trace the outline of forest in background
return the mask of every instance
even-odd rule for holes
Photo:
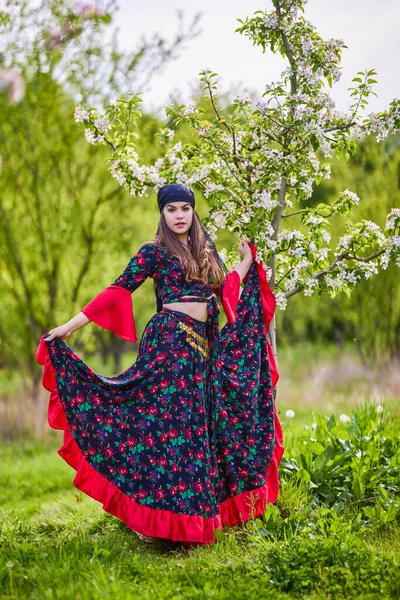
[[[0,95],[0,139],[2,156],[0,178],[0,275],[2,298],[0,309],[0,375],[2,383],[0,397],[3,406],[12,400],[14,392],[33,408],[41,389],[41,371],[35,360],[35,350],[41,336],[50,329],[67,321],[119,275],[142,243],[154,236],[159,215],[154,193],[150,191],[148,197],[131,197],[109,176],[107,147],[95,148],[86,142],[73,117],[77,102],[88,101],[101,105],[115,98],[116,90],[134,88],[179,54],[183,45],[195,35],[196,22],[189,24],[169,42],[156,35],[154,39],[143,43],[129,57],[117,50],[115,38],[106,45],[102,35],[110,20],[104,15],[98,20],[87,17],[79,33],[79,44],[75,47],[74,34],[59,47],[56,41],[46,39],[39,31],[30,48],[17,48],[32,23],[28,8],[19,22],[1,21],[2,35],[9,38],[8,66],[17,67],[25,77],[25,95],[19,103],[11,103],[7,94]],[[316,344],[316,348],[331,345],[357,353],[366,368],[381,368],[398,359],[400,350],[400,291],[397,268],[390,264],[387,270],[359,284],[349,297],[342,294],[334,298],[296,296],[290,299],[286,311],[277,310],[278,354],[302,345]],[[357,154],[349,161],[332,159],[332,177],[315,187],[304,207],[329,202],[343,189],[352,189],[360,198],[360,205],[354,209],[354,219],[370,219],[381,225],[391,208],[400,206],[400,136],[392,136],[378,144],[372,136],[362,139]],[[110,333],[91,325],[75,333],[70,342],[76,351],[92,357],[95,365],[106,365],[111,374],[119,372],[136,348]],[[175,139],[196,142],[185,125],[176,126],[170,119],[146,113],[138,126],[137,151],[145,162],[154,161],[164,153],[160,131],[168,128],[175,131]],[[147,281],[133,295],[133,308],[139,336],[156,309],[152,281]],[[229,231],[219,231],[216,246],[229,250],[239,241]],[[194,94],[193,104],[211,112],[211,107],[200,89]],[[337,240],[344,232],[343,220],[332,219],[331,237]],[[207,200],[197,192],[197,211],[203,219],[208,213]],[[51,15],[55,24],[64,18],[60,1],[60,11]],[[220,100],[226,115],[231,109],[227,97]],[[43,20],[50,3],[43,1]],[[29,6],[21,0],[17,4]]]
[[[4,150],[0,182],[2,223],[0,268],[3,292],[1,311],[0,364],[2,370],[19,370],[31,378],[35,378],[34,348],[41,335],[49,329],[66,321],[118,276],[142,242],[154,237],[159,216],[155,195],[151,191],[147,198],[132,198],[112,180],[107,170],[107,149],[94,149],[83,141],[73,118],[73,102],[58,85],[44,77],[30,84],[24,100],[19,106],[10,106],[3,100],[0,134]],[[358,285],[349,298],[342,294],[337,298],[297,296],[290,300],[285,311],[278,310],[279,345],[318,342],[343,344],[351,342],[366,362],[380,363],[398,357],[400,340],[400,290],[397,267],[390,265],[386,271]],[[393,136],[379,144],[372,138],[364,138],[354,159],[350,162],[332,160],[332,178],[316,187],[307,205],[327,203],[343,188],[353,189],[361,199],[355,217],[374,220],[381,225],[390,207],[400,206],[400,137]],[[130,349],[129,345],[94,327],[87,327],[74,335],[73,346],[90,351],[99,350],[104,358],[112,356],[118,371],[121,353]],[[165,127],[174,128],[173,124],[149,113],[142,120],[139,140],[140,154],[155,159],[163,153],[158,133]],[[155,298],[151,282],[146,282],[134,295],[133,302],[139,333],[155,311]],[[228,232],[219,232],[216,246],[230,249],[238,240]],[[207,216],[207,201],[197,193],[197,209],[201,217]],[[338,219],[332,223],[332,237],[343,235],[343,223]],[[176,139],[189,135],[177,129]]]

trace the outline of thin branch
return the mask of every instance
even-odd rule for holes
[[[348,129],[356,124],[356,123],[352,121],[344,125],[332,127],[324,130],[324,133],[328,133],[332,131],[336,131]]]
[[[333,271],[337,266],[343,259],[354,260],[365,263],[373,260],[383,254],[387,249],[382,249],[378,251],[367,257],[359,257],[351,255],[347,253],[341,253],[334,262],[330,264],[327,268],[321,271],[310,277],[310,279],[317,279]],[[292,296],[301,291],[302,287],[296,287],[284,294],[287,299]]]
[[[279,229],[279,227],[284,208],[285,204],[285,198],[287,186],[287,180],[285,176],[283,176],[281,182],[278,194],[278,203],[276,212],[273,221],[274,234],[272,239],[276,239]]]
[[[300,209],[300,210],[292,212],[293,213],[282,214],[282,218],[286,218],[297,215],[297,214],[301,214],[307,211],[307,209]]]
[[[252,191],[247,189],[240,180],[240,179],[235,173],[232,169],[230,165],[228,160],[226,159],[224,154],[220,149],[219,145],[215,143],[213,139],[207,137],[213,146],[217,151],[219,155],[222,159],[226,165],[232,176],[237,182],[240,187],[246,192],[251,195]]]
[[[295,72],[295,61],[292,50],[290,46],[289,41],[285,32],[280,28],[280,32],[285,48],[286,54],[288,58],[293,74],[290,78],[291,84],[291,95],[295,94],[297,90],[297,78]],[[276,7],[276,13],[279,20],[281,17],[281,7],[280,2],[277,2]]]
[[[387,249],[382,249],[378,251],[377,251],[373,254],[367,257],[359,257],[354,255],[346,254],[343,257],[349,260],[354,260],[365,263],[375,259],[376,258],[383,254],[386,250]]]
[[[278,233],[281,219],[285,204],[285,200],[287,185],[287,180],[285,176],[283,176],[278,194],[278,205],[273,222],[274,234],[273,238],[275,239]],[[293,73],[290,78],[291,86],[291,96],[295,95],[297,91],[297,80],[295,72],[295,62],[291,47],[290,46],[289,41],[284,31],[280,30],[281,37],[285,47],[286,53],[288,59]],[[281,17],[281,6],[279,0],[276,5],[276,13],[279,20]],[[285,135],[285,140],[284,147],[287,148],[287,141]],[[286,149],[284,155],[285,157],[288,153]],[[293,113],[294,108],[293,106],[292,111]]]

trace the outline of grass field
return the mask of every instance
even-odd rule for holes
[[[22,437],[0,445],[1,528],[0,533],[0,598],[5,599],[24,598],[85,600],[98,598],[154,600],[272,598],[380,599],[400,597],[400,420],[396,399],[396,376],[380,396],[374,396],[375,379],[371,376],[367,390],[365,376],[338,380],[339,362],[333,371],[337,376],[314,382],[312,369],[323,364],[325,358],[321,352],[317,357],[307,356],[302,368],[313,385],[307,389],[302,370],[291,369],[297,362],[296,356],[287,359],[280,391],[282,399],[280,413],[283,424],[286,452],[281,464],[281,490],[276,506],[269,505],[263,518],[220,533],[215,545],[188,549],[166,547],[162,542],[143,542],[121,522],[104,512],[99,504],[72,487],[73,470],[55,453],[61,442],[60,433],[54,432],[41,442]],[[351,417],[349,422],[340,422],[341,412]],[[289,407],[296,415],[290,419],[284,415]],[[376,407],[379,401],[384,405],[383,413]]]

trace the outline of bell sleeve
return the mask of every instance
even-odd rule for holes
[[[224,280],[214,291],[220,299],[223,308],[227,319],[227,323],[233,323],[237,317],[237,313],[236,311],[240,293],[240,276],[238,271],[234,270],[225,275]]]
[[[137,342],[137,337],[132,302],[132,292],[138,288],[148,277],[152,277],[155,271],[157,263],[157,247],[153,244],[144,244],[130,260],[125,270],[112,284],[104,289],[88,304],[81,310],[89,319],[101,327],[113,332],[123,339],[132,342]]]

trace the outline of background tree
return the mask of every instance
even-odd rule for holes
[[[400,128],[400,101],[394,100],[386,111],[376,114],[365,115],[369,97],[373,92],[375,71],[369,70],[357,74],[350,92],[350,106],[347,112],[338,111],[324,87],[333,85],[340,77],[340,60],[345,45],[342,40],[323,40],[314,27],[304,16],[304,0],[272,0],[273,11],[257,11],[253,17],[240,22],[239,32],[263,50],[281,54],[289,62],[279,81],[266,86],[263,100],[254,105],[248,97],[237,96],[233,102],[234,111],[225,118],[219,105],[217,75],[209,71],[201,72],[201,79],[213,110],[213,118],[208,118],[194,105],[169,106],[166,113],[177,124],[186,123],[201,143],[177,143],[170,131],[165,130],[165,156],[149,166],[135,149],[134,130],[140,119],[139,98],[135,93],[124,97],[114,106],[108,106],[100,118],[95,108],[77,107],[76,119],[86,124],[87,136],[94,145],[108,144],[112,148],[111,173],[134,196],[146,194],[147,186],[157,187],[168,181],[184,182],[203,191],[211,207],[208,227],[214,235],[221,227],[255,241],[259,251],[259,258],[268,263],[270,285],[275,292],[279,307],[284,309],[288,299],[300,292],[307,296],[326,292],[333,298],[341,291],[348,295],[361,280],[370,278],[392,262],[400,265],[400,209],[394,207],[389,212],[382,227],[366,218],[354,223],[352,216],[359,201],[357,194],[344,188],[333,201],[307,206],[315,186],[330,177],[330,166],[324,159],[336,155],[350,159],[355,153],[358,140],[365,135],[375,135],[379,141]],[[331,220],[342,218],[342,235],[334,244],[330,232]],[[276,352],[275,326],[273,322],[270,331],[271,341]]]
[[[126,202],[126,192],[108,177],[104,164],[106,153],[83,144],[73,120],[73,107],[80,101],[103,104],[113,98],[117,90],[144,87],[151,77],[176,56],[188,41],[197,34],[198,15],[188,24],[183,23],[181,15],[177,27],[178,32],[169,41],[156,34],[148,40],[141,40],[134,52],[123,52],[117,47],[117,30],[108,31],[117,5],[114,1],[94,4],[44,0],[38,4],[23,0],[7,1],[0,15],[0,87],[4,92],[0,99],[1,116],[0,133],[2,164],[0,179],[0,275],[2,294],[0,313],[0,366],[17,368],[36,384],[40,375],[33,355],[40,336],[54,326],[70,318],[125,267],[127,250],[146,238],[146,223],[151,223],[151,215],[144,211],[139,222],[134,216],[132,203]],[[158,118],[150,116],[140,124],[150,139],[160,124]],[[106,338],[106,334],[87,330],[78,335],[77,344],[84,340],[87,346],[93,335]],[[117,367],[123,343],[114,339],[111,346]],[[149,308],[143,303],[138,326],[149,314]],[[115,256],[114,266],[107,269],[107,258],[112,252]],[[149,160],[154,159],[154,152],[148,152]],[[35,384],[31,395],[37,396]]]
[[[398,267],[392,262],[387,269],[380,271],[378,277],[362,280],[353,290],[349,299],[341,294],[332,299],[326,295],[311,297],[300,295],[291,303],[290,310],[278,313],[278,326],[280,333],[280,342],[292,344],[312,340],[328,344],[333,339],[341,345],[349,343],[356,348],[369,368],[400,356],[400,292]],[[384,227],[387,215],[393,207],[400,206],[400,136],[391,136],[382,142],[377,142],[371,135],[360,140],[357,152],[350,162],[332,157],[330,161],[334,177],[314,188],[312,196],[307,200],[307,206],[316,207],[319,203],[331,203],[344,187],[354,190],[363,201],[353,211],[353,220],[358,221],[364,218],[377,223],[380,227]],[[342,218],[335,217],[331,222],[332,242],[337,243],[343,232]]]

